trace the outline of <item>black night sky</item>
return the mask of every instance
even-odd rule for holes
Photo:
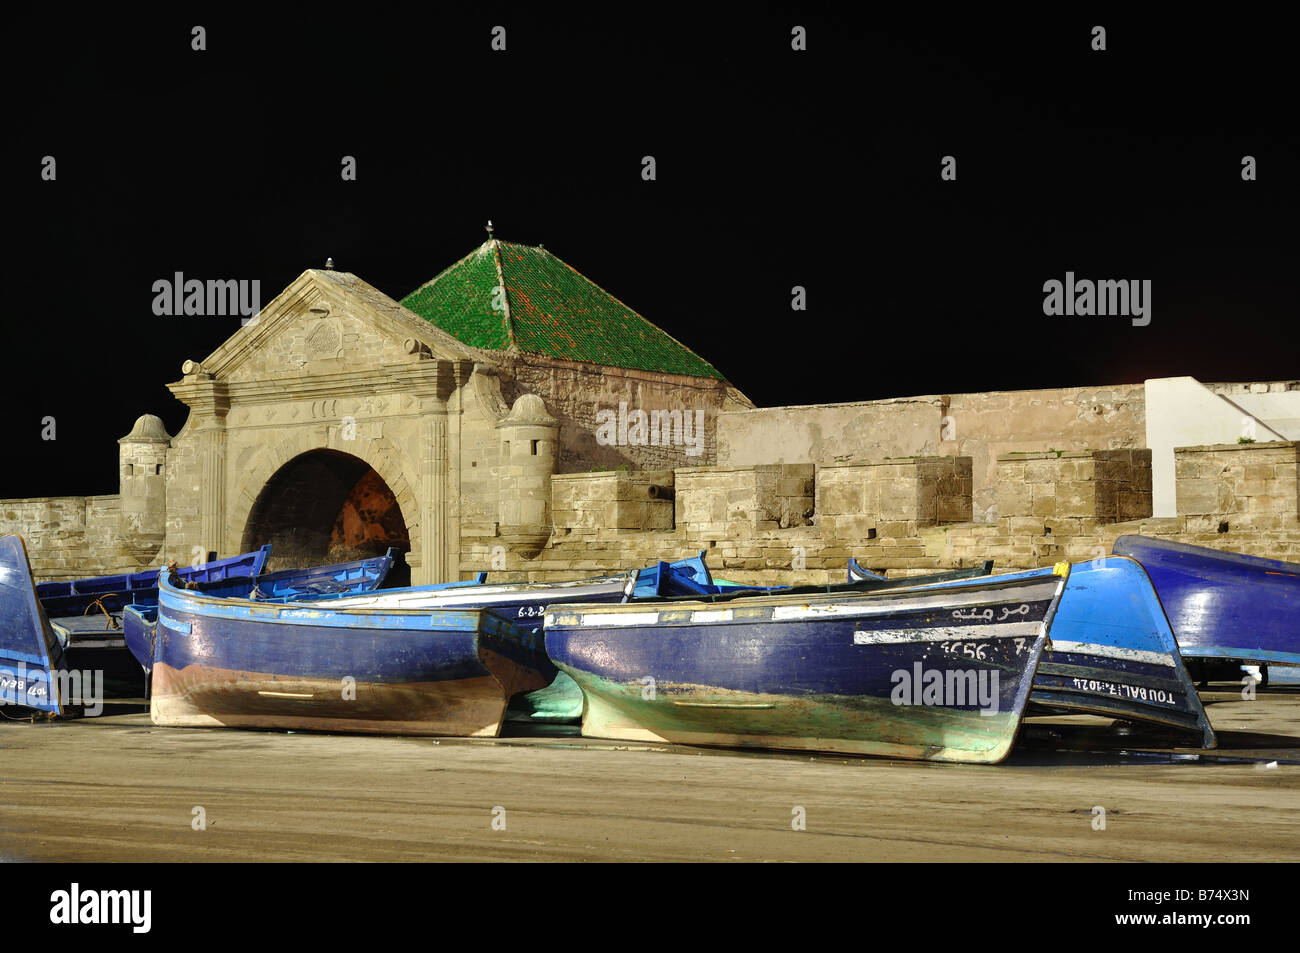
[[[124,7],[89,23],[55,14],[13,23],[8,40],[7,224],[11,239],[3,396],[11,429],[0,497],[117,492],[116,443],[140,413],[159,413],[175,434],[187,411],[166,389],[186,358],[201,359],[238,327],[238,318],[154,317],[152,282],[173,275],[260,280],[265,304],[304,269],[334,262],[398,299],[482,242],[489,217],[501,238],[545,247],[703,355],[760,406],[1002,389],[1114,383],[1185,374],[1207,381],[1290,379],[1300,375],[1295,298],[1297,175],[1293,33],[1253,10],[1223,19],[1120,14],[953,16],[926,7],[911,21],[742,7],[720,11],[648,5],[566,8],[537,4],[444,14],[438,4],[382,15],[299,7],[292,19],[235,19],[217,11],[144,16]],[[1122,317],[1044,317],[1042,284],[1069,271],[1091,278],[1152,280],[1152,324],[1139,329]],[[807,287],[808,311],[790,311],[791,286]],[[940,181],[941,156],[957,157],[957,182]],[[1241,181],[1242,156],[1256,156],[1259,181]],[[341,156],[357,157],[358,181],[340,179]],[[790,50],[794,24],[808,28],[808,51]],[[190,27],[205,26],[208,50],[190,50]],[[507,51],[489,49],[493,25],[507,27]],[[1093,25],[1107,27],[1107,51],[1090,50]],[[57,158],[57,181],[41,181],[42,156]],[[657,181],[641,180],[641,156],[656,157]],[[57,440],[41,440],[41,419],[56,417]]]

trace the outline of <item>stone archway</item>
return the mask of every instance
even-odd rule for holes
[[[438,563],[429,559],[425,549],[427,535],[421,523],[429,521],[416,491],[422,484],[415,464],[398,445],[382,436],[371,437],[358,434],[352,439],[343,439],[338,428],[330,428],[323,433],[314,429],[302,428],[273,443],[262,443],[243,452],[239,450],[232,451],[227,486],[224,525],[225,552],[241,552],[254,507],[262,493],[275,475],[298,458],[317,451],[334,451],[344,456],[356,458],[369,466],[393,494],[409,536],[409,551],[406,561],[412,571],[412,582],[417,584],[448,581],[436,577]],[[435,547],[440,545],[441,533],[432,533]]]
[[[244,524],[241,551],[249,551],[269,542],[272,546],[270,570],[349,561],[382,554],[392,546],[404,555],[411,550],[410,533],[395,492],[371,465],[355,455],[332,449],[312,449],[294,457],[280,467],[258,492]],[[410,570],[403,559],[393,566],[385,586],[410,585]]]

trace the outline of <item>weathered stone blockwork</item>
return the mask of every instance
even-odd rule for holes
[[[858,464],[908,456],[938,456],[971,457],[973,479],[973,519],[993,523],[997,517],[997,456],[1014,451],[1112,449],[1145,447],[1146,434],[1144,384],[924,396],[852,403],[738,410],[721,414],[718,423],[718,465],[746,465],[771,462],[834,464]]]
[[[816,523],[828,536],[861,538],[915,536],[919,527],[970,520],[972,515],[972,471],[970,457],[928,457],[886,461],[858,466],[822,466],[816,470]]]
[[[711,381],[616,368],[519,358],[501,363],[502,393],[511,401],[524,392],[543,395],[550,413],[559,421],[557,468],[563,472],[599,466],[611,469],[621,466],[651,470],[716,464],[717,419],[721,411],[749,407],[749,401],[723,381]],[[602,411],[617,416],[622,403],[627,412],[677,412],[665,434],[662,424],[640,442],[635,432],[627,439],[611,442],[601,442],[598,437]]]
[[[1300,442],[1269,442],[1263,443],[1188,447],[1175,449],[1177,513],[1192,526],[1216,533],[1220,524],[1225,523],[1232,527],[1266,530],[1278,529],[1294,525],[1300,512]]]
[[[583,474],[556,475],[551,478],[552,514],[557,538],[570,535],[589,536],[605,530],[671,531],[674,525],[674,472],[670,470],[647,470],[643,471],[611,471]]]
[[[750,467],[701,467],[676,470],[676,525],[689,534],[738,535],[758,531],[808,524],[814,508],[813,478],[815,468],[809,464],[799,465],[770,465]]]
[[[133,540],[124,533],[120,496],[26,498],[0,501],[0,535],[14,533],[24,537],[34,574],[41,581],[84,577],[90,575],[140,570],[149,567],[159,552],[159,543]]]
[[[1148,450],[1090,450],[1074,452],[1014,453],[998,457],[998,511],[1001,519],[1030,518],[1037,520],[1073,520],[1092,525],[1143,518],[1151,516],[1151,456]],[[1079,526],[1071,524],[1070,528],[1077,531]]]
[[[1141,534],[1285,560],[1300,560],[1300,524],[1295,517],[1294,447],[1261,447],[1256,459],[1272,465],[1270,491],[1260,495],[1291,502],[1292,509],[1274,526],[1208,531],[1202,518],[1150,519],[1150,456],[1143,450],[1008,454],[999,461],[1001,508],[1018,515],[1001,516],[996,524],[946,521],[947,515],[960,515],[970,492],[965,462],[960,458],[882,461],[874,465],[818,468],[812,488],[797,468],[783,468],[789,490],[812,491],[817,504],[811,525],[781,526],[778,520],[753,518],[764,511],[762,499],[777,500],[771,467],[678,470],[676,522],[672,531],[641,532],[600,523],[596,504],[587,507],[581,533],[558,531],[534,561],[509,556],[495,568],[479,560],[470,569],[496,569],[507,578],[540,580],[573,578],[602,571],[623,570],[704,550],[717,575],[747,583],[835,582],[845,579],[845,562],[852,556],[871,569],[904,576],[971,566],[992,558],[996,573],[1045,566],[1060,560],[1081,561],[1109,554],[1118,535]],[[598,495],[594,489],[577,490],[591,475],[554,477],[557,501]],[[556,502],[556,512],[579,512],[574,504]],[[616,478],[608,474],[606,495],[612,495]]]

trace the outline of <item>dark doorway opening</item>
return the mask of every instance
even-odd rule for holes
[[[247,552],[269,542],[272,546],[269,571],[349,561],[383,554],[392,546],[402,554],[388,575],[383,588],[410,586],[410,570],[404,558],[410,547],[409,533],[393,492],[375,470],[359,458],[332,449],[307,452],[288,462],[270,478],[254,503],[243,537],[243,551]]]

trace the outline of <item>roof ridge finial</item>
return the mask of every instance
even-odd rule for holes
[[[486,232],[487,232],[489,241],[493,240],[494,236],[494,227],[492,221],[489,219],[486,226]]]

